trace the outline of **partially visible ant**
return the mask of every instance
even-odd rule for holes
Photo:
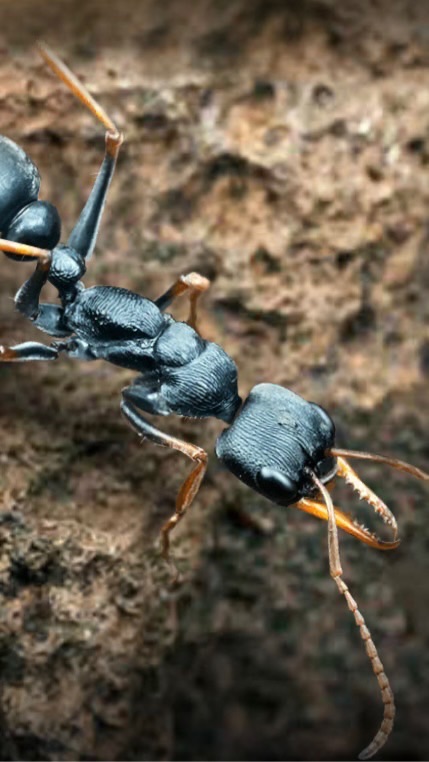
[[[335,448],[335,424],[323,408],[278,385],[266,383],[254,386],[243,405],[238,393],[236,364],[218,344],[202,339],[197,330],[197,299],[209,287],[209,280],[194,272],[181,277],[154,302],[124,288],[100,286],[84,289],[81,281],[95,244],[106,197],[123,137],[113,122],[74,75],[45,44],[38,45],[45,62],[106,128],[106,153],[88,200],[65,246],[60,243],[60,218],[54,206],[37,200],[40,183],[38,170],[23,150],[5,136],[0,139],[0,250],[16,261],[37,260],[36,270],[18,291],[15,298],[16,309],[42,331],[57,339],[48,346],[34,341],[0,348],[0,362],[56,360],[61,352],[82,360],[101,359],[139,373],[133,384],[122,390],[121,411],[141,437],[184,453],[195,465],[179,490],[174,513],[161,528],[162,554],[169,561],[170,533],[186,513],[197,493],[207,468],[208,456],[204,449],[161,432],[142,413],[165,416],[171,414],[192,418],[215,417],[231,425],[217,438],[216,453],[230,471],[244,483],[277,505],[294,506],[328,522],[329,572],[353,614],[381,691],[384,708],[384,719],[372,742],[358,756],[367,760],[382,748],[392,730],[395,712],[393,693],[367,626],[342,577],[338,537],[339,527],[373,548],[390,551],[399,545],[396,520],[384,502],[361,481],[346,458],[358,458],[383,463],[429,482],[429,475],[401,460]],[[382,541],[333,505],[329,490],[338,476],[344,479],[366,500],[392,529],[395,536],[391,542]],[[187,322],[177,322],[165,310],[173,300],[188,291],[191,312]],[[40,302],[41,289],[48,281],[57,288],[61,305]]]

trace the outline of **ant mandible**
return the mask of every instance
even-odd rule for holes
[[[101,217],[123,137],[114,123],[77,78],[45,44],[39,44],[39,51],[50,68],[106,128],[104,159],[88,199],[66,245],[59,244],[61,225],[58,213],[52,204],[38,200],[40,178],[36,167],[23,150],[6,137],[0,136],[0,250],[17,261],[37,260],[36,270],[15,295],[16,309],[42,331],[57,339],[48,346],[34,341],[0,348],[0,362],[21,362],[56,360],[60,353],[83,360],[101,359],[139,373],[133,384],[122,391],[121,411],[141,437],[184,453],[195,465],[179,490],[174,513],[161,529],[162,553],[169,561],[169,536],[195,498],[207,468],[208,456],[204,449],[161,432],[144,417],[141,412],[165,416],[171,414],[192,418],[216,417],[231,425],[217,438],[216,453],[230,471],[243,482],[275,504],[283,506],[293,505],[328,522],[329,572],[353,614],[381,691],[384,708],[383,721],[372,742],[359,756],[368,760],[383,746],[392,730],[395,712],[393,693],[367,626],[342,577],[338,538],[338,527],[374,548],[385,550],[398,547],[396,519],[386,505],[358,477],[346,458],[360,458],[386,464],[429,482],[429,475],[406,463],[391,458],[335,448],[334,422],[323,408],[282,387],[264,382],[253,388],[244,404],[238,394],[236,364],[219,345],[203,339],[197,330],[197,299],[209,287],[209,280],[194,272],[181,277],[155,302],[123,288],[100,286],[84,289],[81,280],[96,242]],[[333,505],[329,490],[337,476],[345,479],[395,532],[391,543],[379,539]],[[187,322],[176,322],[165,310],[173,300],[188,291],[191,311]],[[61,305],[40,302],[41,290],[48,281],[56,287]]]

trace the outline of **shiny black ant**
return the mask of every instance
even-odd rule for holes
[[[231,425],[217,439],[216,454],[237,478],[272,502],[282,506],[292,505],[327,521],[330,574],[343,594],[358,626],[382,694],[384,713],[381,728],[359,758],[368,759],[382,747],[392,730],[395,711],[393,693],[364,620],[342,577],[338,538],[338,526],[375,549],[392,549],[398,546],[396,519],[384,503],[359,478],[345,458],[361,458],[387,464],[429,482],[429,475],[399,460],[335,448],[335,426],[324,409],[277,385],[266,383],[254,387],[243,405],[238,393],[236,365],[221,347],[200,337],[196,327],[198,297],[210,286],[208,280],[194,272],[179,278],[168,291],[154,301],[119,287],[83,287],[81,280],[94,247],[105,202],[123,137],[110,118],[79,81],[46,45],[38,46],[46,63],[107,129],[105,155],[89,198],[65,246],[59,243],[61,225],[58,213],[51,203],[38,201],[40,178],[36,167],[20,147],[5,137],[0,137],[0,250],[17,261],[37,260],[35,272],[16,293],[15,307],[38,328],[58,340],[48,345],[30,341],[12,347],[0,346],[0,362],[55,360],[62,353],[83,360],[101,359],[139,373],[133,384],[122,391],[121,411],[141,437],[182,452],[194,462],[194,467],[179,490],[174,513],[161,529],[163,556],[169,560],[169,536],[196,496],[207,467],[208,455],[202,448],[168,435],[149,423],[142,413],[165,416],[171,414],[193,418],[216,417]],[[383,542],[334,506],[328,489],[337,477],[345,478],[395,532],[393,542]],[[185,291],[190,295],[190,314],[187,322],[177,322],[164,310]],[[57,288],[61,305],[40,302],[41,290],[48,281]]]

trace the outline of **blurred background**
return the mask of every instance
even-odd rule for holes
[[[0,1],[0,131],[20,144],[40,168],[43,196],[59,207],[65,240],[88,194],[103,155],[103,131],[44,66],[33,45],[43,37],[85,82],[126,134],[98,243],[84,284],[120,285],[155,299],[182,273],[197,269],[213,281],[200,310],[201,334],[221,344],[237,362],[242,396],[262,380],[282,384],[325,407],[336,421],[339,446],[389,454],[429,470],[429,345],[428,316],[429,8],[426,0],[208,0],[77,2]],[[175,495],[190,466],[181,455],[140,442],[119,414],[120,391],[134,374],[100,363],[86,364],[64,359],[57,363],[0,366],[0,595],[0,718],[2,759],[192,759],[223,760],[354,759],[376,732],[383,714],[379,691],[354,622],[329,575],[326,525],[294,510],[274,507],[224,471],[212,452],[222,423],[162,419],[163,429],[205,447],[212,457],[201,491],[172,544],[185,583],[174,589],[156,543],[160,526],[173,510]],[[397,699],[397,722],[381,759],[425,760],[429,755],[428,489],[400,473],[359,463],[359,472],[397,514],[402,542],[397,552],[382,554],[341,535],[344,575],[366,618]],[[32,266],[1,259],[0,337],[5,343],[45,339],[14,311],[13,296]],[[338,485],[335,502],[384,534],[348,487]],[[186,319],[185,300],[172,310],[177,319]]]

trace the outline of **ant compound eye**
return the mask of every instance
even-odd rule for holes
[[[296,501],[300,497],[298,484],[285,475],[275,469],[267,467],[263,467],[258,473],[256,479],[259,491],[267,498],[278,504],[285,505],[289,505]]]

